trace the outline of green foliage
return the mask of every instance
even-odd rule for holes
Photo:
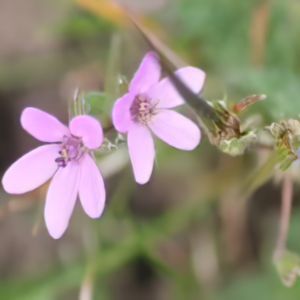
[[[238,276],[235,281],[230,284],[218,294],[217,300],[241,300],[239,299],[248,300],[256,299],[277,300],[281,300],[285,299],[291,300],[295,300],[299,299],[300,289],[300,285],[299,281],[293,288],[288,289],[281,284],[276,276],[273,269],[265,268],[259,272],[254,272],[251,274]]]
[[[265,117],[265,123],[291,117],[297,118],[299,116],[300,106],[300,102],[297,100],[300,93],[299,74],[279,68],[273,68],[256,69],[249,67],[250,68],[229,69],[226,76],[227,89],[239,95],[243,95],[250,92],[264,93],[268,96],[267,100],[254,107],[253,112],[257,112],[261,114]]]
[[[180,23],[176,28],[176,45],[194,59],[198,64],[208,71],[208,83],[217,77],[219,87],[215,84],[206,92],[208,96],[212,94],[222,98],[225,92],[229,94],[229,98],[234,97],[242,98],[246,95],[256,93],[266,94],[268,98],[256,111],[265,114],[266,122],[286,117],[298,117],[300,109],[300,103],[297,99],[300,93],[299,76],[300,65],[299,61],[300,45],[300,28],[299,24],[300,6],[299,2],[292,0],[284,1],[278,0],[270,2],[266,42],[265,61],[262,65],[253,68],[252,59],[254,47],[251,43],[250,33],[255,12],[263,3],[262,1],[196,0],[178,1],[179,5],[173,9],[173,17],[178,19]]]
[[[110,23],[100,19],[99,18],[81,10],[74,8],[69,18],[65,22],[65,23],[58,28],[59,33],[67,40],[80,43],[85,40],[92,42],[93,40],[102,38],[101,35],[106,35],[113,32],[114,26]]]

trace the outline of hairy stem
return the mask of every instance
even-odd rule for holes
[[[290,176],[289,175],[285,175],[282,186],[281,203],[280,221],[279,226],[279,232],[274,253],[274,257],[275,259],[280,258],[283,254],[286,248],[287,237],[288,235],[290,218],[292,205],[293,193],[293,182]]]

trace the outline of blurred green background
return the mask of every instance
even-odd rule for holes
[[[220,152],[204,136],[202,144],[192,153],[179,151],[157,141],[157,163],[151,180],[146,186],[138,186],[134,182],[125,147],[97,155],[100,167],[105,176],[108,195],[105,215],[99,220],[91,220],[77,207],[68,230],[62,239],[55,241],[48,236],[42,216],[46,186],[34,192],[17,198],[6,195],[1,189],[0,208],[0,299],[43,300],[61,299],[164,300],[172,299],[235,300],[261,299],[268,300],[300,300],[300,283],[289,289],[283,286],[272,263],[272,256],[278,228],[281,184],[280,174],[274,171],[274,179],[262,186],[246,199],[241,188],[245,181],[270,154],[270,149],[251,149],[241,157],[230,157]],[[112,1],[100,0],[73,1],[59,0],[0,0],[0,165],[2,173],[18,157],[36,145],[32,138],[21,130],[18,117],[25,106],[35,106],[50,112],[67,122],[69,105],[76,87],[86,94],[87,107],[91,114],[100,117],[104,126],[109,126],[110,109],[137,67],[148,47],[136,28],[124,21]],[[251,94],[266,94],[268,99],[250,108],[243,118],[254,118],[258,128],[262,128],[270,122],[290,117],[298,118],[300,110],[300,37],[300,2],[296,0],[154,0],[150,1],[121,0],[117,1],[140,17],[145,25],[179,56],[190,64],[205,69],[207,80],[203,93],[204,97],[211,100],[227,98],[229,105]],[[297,201],[295,203],[288,243],[293,251],[300,253],[300,213]],[[93,10],[84,10],[92,3],[97,3]],[[113,141],[116,135],[109,132],[108,137]],[[296,186],[295,201],[299,195],[299,190]],[[184,110],[186,114],[195,117],[189,110]]]

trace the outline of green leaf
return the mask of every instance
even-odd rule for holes
[[[274,260],[274,264],[279,275],[282,281],[285,286],[290,287],[294,285],[297,279],[300,275],[300,256],[297,254],[286,250],[281,256],[281,257]]]

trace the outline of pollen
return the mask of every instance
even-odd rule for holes
[[[55,161],[59,167],[66,167],[69,161],[77,161],[81,158],[85,151],[82,141],[80,138],[72,136],[65,136],[61,144],[61,148],[59,152],[59,157],[56,158]]]
[[[150,121],[154,113],[154,107],[149,98],[148,98],[144,95],[138,95],[134,100],[131,106],[130,110],[132,118],[134,121],[139,123],[146,124]]]

